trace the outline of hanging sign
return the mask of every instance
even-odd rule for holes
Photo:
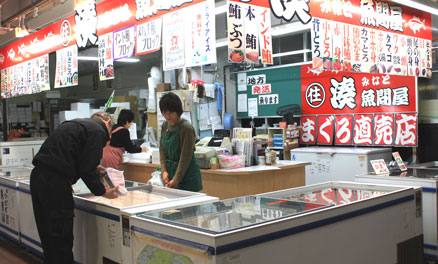
[[[185,28],[185,44],[186,66],[190,67],[216,63],[216,46],[215,39],[216,35],[215,30],[215,4],[213,0],[208,0],[204,2],[191,6],[183,10],[187,14],[184,18]]]
[[[416,81],[414,77],[404,76],[395,76],[379,74],[348,73],[344,72],[333,72],[327,71],[316,74],[308,69],[312,67],[309,65],[301,65],[302,93],[302,115],[367,113],[398,112],[417,112],[416,87]]]
[[[114,79],[114,75],[113,54],[113,33],[108,33],[100,37],[98,43],[99,75],[100,81],[111,79]]]
[[[159,18],[136,26],[136,43],[135,54],[140,55],[150,53],[160,50],[161,42],[162,20],[161,17]]]
[[[163,36],[163,66],[164,70],[168,70],[183,67],[185,64],[185,55],[184,32],[184,11],[176,11],[169,14],[163,15],[163,32],[167,32]]]
[[[242,4],[240,4],[229,1],[227,4],[228,6],[227,10],[228,40],[228,62],[233,63],[240,63],[244,61],[244,28],[243,11]]]
[[[77,55],[78,57],[78,51],[77,46],[71,46],[66,48],[56,51],[56,60],[55,83],[55,88],[59,88],[71,86],[78,85],[78,61]]]
[[[257,19],[260,18],[258,14],[259,8],[255,6],[249,5],[243,5],[243,11],[245,15],[243,19],[245,36],[244,38],[245,52],[245,61],[249,63],[259,63],[259,34],[257,22]]]
[[[113,34],[113,46],[114,60],[117,60],[130,57],[133,56],[134,52],[135,44],[135,27],[134,25],[127,28],[117,31],[116,30]]]
[[[260,12],[259,19],[258,18],[259,24],[259,35],[260,43],[261,59],[261,63],[264,64],[273,64],[272,50],[271,19],[271,13],[269,9],[267,8],[259,8]]]

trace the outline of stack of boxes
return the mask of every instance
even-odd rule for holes
[[[65,122],[63,121],[71,120],[77,118],[89,118],[93,113],[101,111],[100,109],[90,109],[90,103],[76,102],[78,103],[71,103],[71,110],[69,111],[60,111],[59,114],[59,119],[60,123]]]
[[[32,122],[32,111],[31,107],[19,107],[18,108],[16,104],[9,104],[8,111],[8,123],[28,123]]]
[[[283,146],[283,134],[273,134],[273,147],[276,148],[282,148]]]

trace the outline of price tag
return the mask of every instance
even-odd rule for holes
[[[370,161],[372,166],[374,170],[377,175],[385,174],[389,174],[389,170],[384,159],[380,159],[376,160],[372,160]]]
[[[407,171],[407,168],[402,159],[399,153],[400,152],[393,152],[392,154],[395,160],[401,171]]]

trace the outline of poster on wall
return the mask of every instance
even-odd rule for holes
[[[160,16],[160,18],[153,20],[147,22],[136,26],[136,40],[135,55],[141,55],[154,52],[160,50],[161,43],[162,20]]]
[[[163,32],[167,32],[163,36],[163,70],[169,70],[182,67],[185,65],[185,61],[184,22],[184,10],[179,10],[163,16]]]
[[[71,46],[66,48],[56,51],[56,59],[55,82],[55,88],[59,88],[78,85],[78,50],[77,46]]]
[[[113,50],[113,33],[109,33],[99,37],[98,44],[98,53],[99,77],[100,81],[111,79],[114,79],[114,75]]]
[[[213,64],[217,62],[216,54],[215,11],[215,4],[213,0],[207,0],[207,1],[185,8],[184,11],[187,14],[184,18],[185,28],[185,43],[186,65],[188,67],[198,66],[208,64]]]
[[[113,46],[114,60],[116,60],[114,61],[133,56],[134,52],[135,44],[135,25],[116,31],[113,34]]]

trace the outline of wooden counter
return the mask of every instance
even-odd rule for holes
[[[287,161],[280,161],[278,165],[272,166],[254,166],[238,169],[221,169],[215,170],[205,169],[201,169],[202,181],[204,189],[200,192],[223,199],[247,195],[257,194],[267,192],[301,186],[305,185],[305,166],[312,164],[309,162]],[[151,178],[151,174],[159,164],[150,164],[122,163],[119,170],[124,170],[125,179],[145,183]]]

